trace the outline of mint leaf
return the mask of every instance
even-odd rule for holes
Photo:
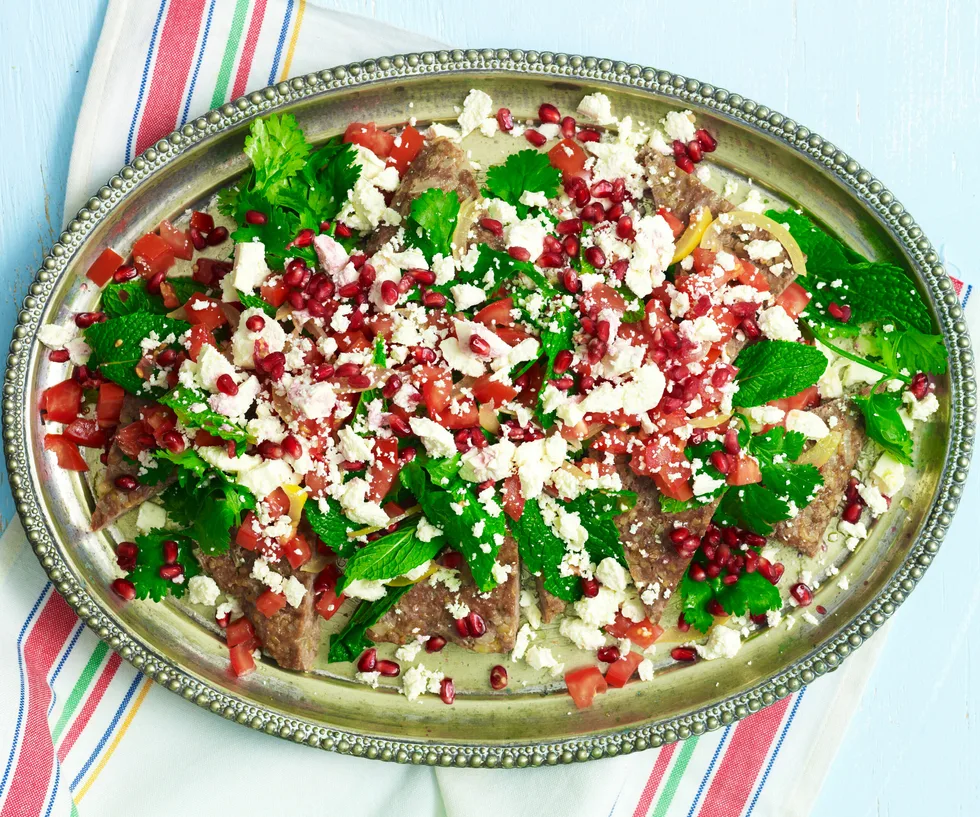
[[[506,531],[503,515],[492,517],[478,500],[472,485],[455,476],[446,486],[437,486],[420,463],[413,460],[399,474],[402,485],[414,495],[430,523],[442,529],[447,543],[467,559],[475,584],[482,593],[491,590],[498,584],[491,572]]]
[[[941,335],[925,334],[913,328],[888,332],[880,331],[876,333],[879,353],[884,365],[897,374],[905,371],[909,377],[918,372],[937,374],[944,374],[947,369],[947,352]]]
[[[244,452],[248,436],[246,430],[210,408],[207,395],[202,391],[182,386],[178,386],[158,399],[160,403],[173,409],[181,423],[188,429],[201,429],[224,440],[234,441],[236,445],[236,455]]]
[[[563,504],[569,512],[579,512],[580,522],[589,534],[585,546],[592,562],[597,564],[606,558],[614,558],[624,567],[628,567],[617,527],[612,520],[633,506],[636,501],[636,494],[628,491],[606,492],[591,491]]]
[[[135,585],[137,598],[144,599],[149,598],[159,602],[169,594],[178,597],[183,595],[188,585],[188,580],[201,572],[199,565],[193,554],[194,542],[183,532],[160,529],[155,529],[135,539],[138,549],[136,564],[127,577]],[[166,540],[176,541],[178,548],[177,562],[184,567],[183,581],[179,584],[161,577],[158,572],[164,564],[162,542]]]
[[[447,486],[457,475],[460,469],[461,463],[461,454],[456,454],[451,457],[447,458],[430,459],[426,457],[421,458],[419,461],[427,472],[435,485],[442,487]]]
[[[144,396],[157,396],[165,390],[160,387],[148,387],[136,368],[145,355],[140,343],[152,334],[162,341],[172,336],[174,341],[168,344],[171,348],[178,349],[177,339],[191,327],[188,323],[163,316],[145,313],[139,313],[113,318],[85,329],[85,340],[93,350],[89,366],[98,368],[103,375],[131,393]],[[148,376],[152,373],[148,371],[144,375]]]
[[[246,309],[255,308],[262,309],[267,316],[274,319],[277,311],[278,310],[259,296],[250,293],[246,293],[240,290],[236,290],[239,301]]]
[[[902,404],[900,393],[872,393],[866,396],[856,395],[851,398],[859,408],[864,416],[866,433],[896,459],[905,464],[912,465],[912,450],[913,446],[911,436],[898,413],[898,409]]]
[[[437,253],[447,257],[452,254],[452,237],[455,231],[460,207],[459,197],[455,190],[447,192],[437,188],[430,188],[412,201],[411,210],[405,230],[405,239],[408,244],[422,251],[430,262]]]
[[[258,119],[252,123],[250,134],[245,141],[244,151],[251,161],[254,169],[256,191],[268,197],[273,196],[290,179],[305,167],[311,149],[293,114],[273,115]]]
[[[509,527],[517,542],[522,563],[534,575],[542,578],[544,588],[553,595],[567,602],[573,602],[581,598],[582,592],[578,576],[562,576],[559,567],[566,550],[566,544],[555,535],[551,528],[543,519],[536,499],[527,499],[520,520],[509,520]]]
[[[351,582],[357,580],[375,581],[393,579],[401,576],[433,559],[446,544],[441,536],[426,543],[417,538],[417,523],[402,527],[366,545],[358,550],[349,558],[338,588],[339,593]]]
[[[398,587],[389,587],[385,596],[374,602],[361,602],[341,631],[330,637],[328,656],[328,662],[353,661],[372,643],[365,636],[366,631],[392,609],[406,592],[412,588],[411,584]]]
[[[303,513],[307,521],[314,532],[326,546],[333,550],[336,555],[342,558],[349,558],[354,552],[356,542],[348,537],[348,533],[359,528],[356,524],[352,523],[342,514],[339,503],[329,497],[318,499],[310,497],[303,507]],[[326,504],[326,510],[321,510],[320,503]]]
[[[749,345],[740,352],[734,364],[738,371],[736,377],[739,387],[732,400],[734,407],[752,407],[797,394],[817,382],[827,368],[827,359],[817,348],[802,344],[779,340],[771,340]]]
[[[553,167],[547,154],[531,149],[525,149],[507,157],[504,163],[492,166],[487,170],[485,196],[499,198],[517,207],[519,214],[523,219],[527,212],[527,207],[519,202],[523,192],[542,192],[549,198],[557,196],[561,177],[557,168]]]

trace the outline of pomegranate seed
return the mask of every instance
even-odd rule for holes
[[[238,394],[239,388],[230,374],[226,373],[219,376],[216,381],[216,386],[219,392],[228,396],[234,396]]]
[[[686,620],[683,613],[678,616],[677,629],[681,632],[688,632],[691,626]]]
[[[164,563],[168,565],[172,565],[176,563],[179,555],[177,542],[173,540],[164,540],[161,544]]]
[[[207,236],[207,242],[209,246],[217,246],[228,240],[229,236],[229,232],[227,228],[223,226],[219,226],[212,229]]]
[[[621,216],[617,222],[616,233],[618,237],[625,240],[630,239],[634,236],[632,217],[626,216]]]
[[[717,142],[706,129],[699,129],[695,132],[695,136],[699,144],[704,152],[713,152],[717,147]]]
[[[671,146],[675,159],[680,159],[688,156],[687,146],[680,139],[674,139]]]
[[[706,580],[706,572],[703,566],[695,563],[690,566],[689,571],[690,578],[694,581],[698,582],[702,582]]]
[[[860,519],[862,512],[862,507],[859,502],[855,502],[846,506],[842,514],[842,520],[851,524],[856,524]]]
[[[455,620],[455,627],[460,637],[466,638],[470,635],[466,617],[462,617]]]
[[[425,648],[428,653],[435,653],[441,651],[445,646],[447,642],[445,638],[438,635],[433,635],[425,642]]]
[[[387,306],[394,306],[397,302],[399,298],[399,292],[397,284],[392,281],[383,281],[380,288],[380,292],[382,300]]]
[[[547,142],[547,138],[537,130],[529,128],[524,133],[526,140],[536,147],[541,147]]]
[[[751,317],[746,317],[740,322],[739,327],[748,339],[753,340],[759,338],[761,335],[761,331],[755,319]]]
[[[426,292],[423,297],[422,300],[424,306],[435,308],[441,308],[445,306],[448,300],[446,296],[437,292]]]
[[[483,356],[489,355],[490,351],[490,345],[486,339],[478,335],[475,334],[470,337],[469,344],[470,349],[475,354]]]
[[[290,434],[284,438],[281,444],[284,454],[296,459],[302,456],[302,446],[298,439],[293,435]]]
[[[825,607],[823,605],[819,605],[814,609],[821,615],[825,615],[827,611]]]
[[[584,578],[580,578],[580,585],[584,596],[588,598],[593,598],[598,595],[599,587],[599,583],[597,579],[593,578]]]
[[[362,374],[354,375],[348,378],[348,384],[352,389],[365,390],[371,388],[372,384],[372,380],[369,376]]]
[[[554,269],[562,267],[564,263],[563,257],[559,253],[553,252],[543,252],[535,262],[537,266],[548,269]]]
[[[746,543],[752,547],[763,547],[766,543],[766,537],[754,533],[746,532],[743,537]]]
[[[360,286],[365,289],[369,288],[374,282],[376,278],[376,270],[373,265],[364,263],[358,273],[358,282]],[[313,281],[311,281],[311,288],[313,285]],[[314,275],[314,280],[317,278]]]
[[[245,219],[246,223],[259,226],[264,225],[268,222],[268,216],[263,212],[255,210],[248,210],[245,214]]]
[[[612,192],[612,183],[607,180],[600,180],[591,185],[590,192],[594,198],[608,198]]]
[[[707,611],[713,616],[721,616],[726,615],[725,611],[718,600],[713,598],[709,602],[707,606]],[[726,579],[730,577],[726,577]]]
[[[580,242],[577,235],[566,235],[561,244],[562,249],[569,257],[573,258],[578,257],[580,248]]]
[[[571,365],[573,361],[573,353],[569,350],[565,349],[558,352],[555,358],[553,366],[553,372],[559,375],[563,374]]]
[[[720,472],[727,475],[731,469],[731,463],[727,454],[722,451],[715,451],[710,455],[709,459],[712,466],[714,467]]]
[[[578,207],[584,207],[589,204],[591,196],[587,186],[583,183],[575,188],[573,196]]]
[[[593,129],[581,129],[576,135],[577,140],[584,143],[591,142],[597,142],[600,140],[600,136],[599,132]]]
[[[528,250],[522,247],[515,246],[509,247],[507,251],[510,256],[516,260],[524,262],[530,260],[530,254]]]
[[[300,292],[296,291],[290,291],[287,296],[287,300],[291,307],[297,310],[301,310],[305,308],[307,304],[307,297]]]
[[[135,279],[139,273],[133,265],[122,265],[116,269],[113,275],[113,280],[117,283],[123,283]]]
[[[382,388],[382,396],[390,400],[401,388],[403,384],[401,378],[397,375],[391,375]]]
[[[700,162],[703,158],[703,149],[699,142],[695,139],[687,144],[687,153],[691,160],[696,163]]]
[[[258,454],[265,459],[274,460],[282,459],[283,454],[282,446],[269,440],[260,443],[257,447]]]
[[[400,673],[400,667],[398,663],[390,660],[386,660],[382,659],[377,661],[374,669],[379,672],[382,676],[389,677],[397,677]]]
[[[157,357],[157,364],[163,367],[168,367],[174,364],[177,359],[177,353],[175,349],[167,348],[160,352]]]
[[[295,288],[304,287],[310,279],[311,272],[305,260],[298,258],[290,261],[286,268],[283,278],[284,283],[288,286]]]
[[[711,298],[707,295],[701,295],[695,303],[692,309],[692,314],[696,317],[701,317],[707,314],[711,308]]]
[[[172,430],[163,434],[161,439],[164,447],[173,454],[181,453],[185,448],[185,442],[183,437],[179,432]]]
[[[686,662],[692,662],[696,660],[697,654],[694,649],[685,647],[676,647],[670,652],[671,656],[675,661]]]
[[[301,230],[293,241],[292,246],[303,248],[307,247],[312,243],[314,236],[314,230],[307,228]]]
[[[261,332],[265,327],[265,318],[262,316],[257,314],[249,317],[245,323],[247,329],[252,332]]]
[[[372,647],[365,650],[360,657],[357,663],[358,671],[366,673],[375,671],[377,663],[377,652],[376,648]]]
[[[452,678],[443,678],[440,684],[440,698],[445,704],[449,705],[453,704],[455,697],[455,687]]]
[[[136,595],[136,590],[134,584],[127,579],[119,578],[113,581],[110,586],[113,592],[125,601],[130,601],[134,599]]]
[[[499,237],[503,235],[503,224],[498,220],[490,218],[481,218],[479,221],[480,226],[494,235]]]
[[[107,320],[105,314],[101,312],[84,312],[82,313],[78,313],[75,317],[75,325],[82,329],[86,329],[97,323]]]
[[[908,390],[916,400],[922,400],[928,393],[930,386],[928,378],[923,372],[917,372],[913,377],[909,383]]]
[[[608,343],[611,333],[611,326],[608,320],[602,320],[597,323],[596,328],[596,335],[599,340],[605,343]]]
[[[605,220],[606,217],[604,207],[598,202],[593,202],[582,209],[581,214],[582,219],[592,224],[598,224]]]
[[[506,688],[508,684],[508,673],[506,668],[502,665],[498,664],[491,668],[489,677],[491,687],[495,690],[500,690]]]
[[[578,293],[581,287],[581,284],[577,272],[571,268],[566,268],[560,275],[562,285],[569,293],[574,294]]]
[[[360,374],[362,370],[360,365],[356,363],[343,363],[336,370],[337,377],[346,378],[350,377],[354,375]]]
[[[812,591],[809,586],[803,583],[798,583],[791,586],[789,590],[791,596],[798,602],[799,606],[804,607],[808,606],[812,603],[813,599]]]
[[[680,527],[672,530],[669,535],[671,542],[675,544],[680,544],[686,541],[690,537],[690,533],[687,528]]]
[[[621,655],[618,646],[613,645],[604,647],[597,649],[597,657],[599,661],[606,663],[614,663],[620,659]]]
[[[70,353],[65,349],[58,350],[52,350],[48,355],[48,361],[55,363],[63,363],[69,361],[70,357]]]
[[[321,382],[333,376],[336,368],[331,364],[322,364],[314,370],[313,376],[314,382]]]
[[[690,175],[694,170],[694,164],[690,158],[685,156],[676,159],[675,163],[678,167]]]
[[[117,564],[123,570],[131,570],[135,566],[139,551],[138,546],[133,542],[125,541],[119,543],[116,548]]]
[[[603,251],[598,246],[593,246],[586,249],[584,253],[585,259],[587,262],[597,269],[603,268],[606,264],[606,257]]]
[[[539,108],[538,117],[542,122],[547,123],[558,124],[561,120],[561,115],[559,110],[555,105],[548,103],[543,103]]]
[[[832,317],[843,323],[849,322],[852,312],[851,307],[847,305],[839,305],[835,302],[831,302],[828,306],[828,311]]]
[[[506,132],[513,130],[514,125],[512,115],[510,110],[502,107],[497,112],[496,117],[500,130]]]
[[[558,223],[556,229],[559,235],[579,234],[581,232],[583,224],[582,220],[578,218],[570,219]]]
[[[395,414],[391,414],[388,419],[390,429],[397,437],[406,437],[411,434],[411,430],[407,421],[403,418]]]
[[[426,286],[434,284],[436,277],[435,273],[430,270],[422,269],[412,269],[410,272],[412,279],[417,283]]]
[[[419,346],[413,349],[413,356],[416,362],[422,364],[426,364],[435,362],[436,358],[435,352],[432,348]]]
[[[121,490],[128,491],[135,490],[139,485],[139,484],[136,478],[130,475],[119,475],[114,482],[115,486]]]
[[[561,121],[560,125],[562,136],[567,139],[574,138],[577,125],[576,120],[570,116],[565,116]]]
[[[477,613],[471,611],[466,617],[468,631],[471,637],[478,638],[482,636],[486,633],[486,626],[483,618]]]
[[[178,564],[173,564],[171,565],[164,565],[159,568],[158,573],[160,577],[166,580],[172,581],[184,575],[184,569],[182,565]]]
[[[587,349],[587,358],[590,364],[594,365],[600,362],[607,352],[607,344],[598,338],[595,338],[589,342]]]
[[[191,226],[188,231],[188,234],[193,246],[196,250],[201,251],[205,249],[207,245],[207,239],[198,228]]]
[[[593,389],[595,385],[595,378],[590,375],[583,375],[579,381],[579,385],[580,391],[587,393]]]
[[[554,387],[562,391],[566,391],[574,385],[574,379],[570,376],[566,376],[561,378],[550,381]]]

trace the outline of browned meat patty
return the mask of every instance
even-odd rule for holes
[[[823,536],[829,524],[837,514],[852,471],[855,467],[866,438],[860,413],[849,398],[844,397],[823,404],[812,411],[830,425],[833,417],[838,421],[830,433],[840,438],[833,456],[819,469],[825,483],[816,498],[793,519],[779,524],[773,533],[780,541],[793,547],[811,558],[819,552]]]
[[[714,216],[734,209],[732,204],[702,183],[694,174],[689,174],[677,167],[672,157],[663,155],[649,146],[640,150],[637,158],[639,163],[647,168],[647,179],[656,205],[665,207],[686,225],[692,213],[702,207],[708,207]]]
[[[564,601],[547,591],[544,587],[544,583],[542,577],[536,577],[536,583],[540,609],[543,622],[547,624],[564,611],[566,605]]]
[[[461,201],[476,199],[480,193],[468,159],[462,149],[456,144],[444,138],[437,138],[423,148],[403,176],[400,184],[391,201],[391,207],[404,217],[409,215],[413,200],[430,188],[437,188],[447,192],[456,191]],[[396,227],[382,226],[371,235],[366,247],[366,252],[371,255],[392,238],[397,231]]]
[[[235,598],[252,624],[263,651],[285,669],[310,670],[314,665],[320,640],[320,618],[314,610],[312,586],[315,574],[293,570],[285,559],[272,567],[286,578],[293,574],[308,589],[299,607],[294,608],[288,604],[269,619],[255,608],[255,601],[268,587],[250,576],[256,555],[233,543],[228,552],[219,556],[209,556],[197,551],[196,556],[203,569],[215,580],[222,592]]]
[[[644,603],[649,618],[654,624],[658,622],[670,598],[684,574],[691,558],[679,555],[669,538],[669,532],[676,527],[685,527],[693,535],[700,537],[705,533],[717,506],[716,502],[679,514],[664,514],[660,508],[659,492],[651,479],[637,475],[624,463],[619,469],[624,489],[637,493],[637,501],[634,507],[615,519],[631,575],[640,593],[653,588],[657,597],[650,604]]]
[[[100,482],[98,490],[99,497],[92,514],[91,525],[93,531],[98,531],[110,524],[127,512],[137,507],[145,501],[160,494],[175,481],[175,476],[171,476],[154,485],[142,485],[131,491],[122,490],[115,486],[115,480],[121,475],[131,475],[138,478],[139,465],[127,461],[118,445],[112,444],[107,459],[107,467]]]
[[[507,580],[484,596],[479,593],[465,564],[460,571],[462,585],[458,593],[452,593],[442,581],[434,584],[429,580],[422,580],[404,595],[393,609],[368,631],[368,637],[375,642],[407,643],[420,635],[439,635],[467,649],[482,653],[508,652],[513,649],[519,625],[520,570],[517,545],[514,539],[508,536],[499,550],[498,562],[512,567]],[[479,638],[462,637],[457,630],[454,617],[445,605],[451,602],[466,604],[471,611],[481,616],[486,626],[486,633]]]

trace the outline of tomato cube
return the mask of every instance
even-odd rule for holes
[[[478,403],[485,404],[489,403],[497,408],[516,397],[518,390],[502,382],[498,379],[493,379],[493,375],[488,374],[480,377],[473,383],[472,388],[473,397]]]
[[[394,437],[388,438],[379,438],[374,442],[373,460],[368,471],[367,478],[369,489],[366,497],[367,501],[380,502],[388,493],[395,482],[402,465],[401,461],[398,455],[398,440]]]
[[[340,608],[346,598],[343,594],[337,595],[334,589],[329,589],[322,592],[317,598],[315,604],[315,611],[325,620],[329,620]]]
[[[80,446],[95,448],[102,448],[107,440],[106,432],[99,427],[96,421],[85,419],[76,419],[65,427],[64,434],[65,438]]]
[[[112,277],[115,272],[123,263],[123,258],[111,248],[106,248],[99,256],[86,273],[86,276],[100,287],[105,285]]]
[[[418,154],[424,143],[424,139],[421,133],[411,125],[407,125],[399,136],[395,138],[389,153],[386,165],[395,167],[401,176]]]
[[[779,296],[776,300],[776,305],[781,306],[787,313],[792,318],[796,319],[804,310],[808,304],[811,298],[810,293],[799,284],[794,282],[787,287]]]
[[[259,549],[266,540],[258,531],[258,524],[254,514],[250,510],[244,518],[243,521],[236,534],[235,543],[245,549],[251,551],[255,551]]]
[[[217,348],[217,344],[211,332],[207,326],[203,324],[191,325],[190,334],[190,345],[188,350],[188,354],[192,361],[196,362],[203,345],[210,345]]]
[[[192,260],[194,249],[187,232],[177,228],[167,220],[163,220],[159,227],[159,232],[160,236],[170,247],[175,257],[185,260]]]
[[[568,691],[578,709],[584,709],[590,707],[596,694],[606,692],[608,687],[607,682],[598,667],[593,665],[573,670],[565,674],[565,680]]]
[[[261,298],[276,309],[284,303],[288,294],[288,287],[281,276],[276,276],[261,285],[260,292]]]
[[[187,321],[193,326],[204,326],[207,330],[212,331],[227,323],[227,318],[224,313],[219,302],[200,293],[194,292],[184,305],[184,309]]]
[[[478,311],[474,316],[474,320],[491,328],[499,326],[512,326],[514,323],[514,319],[511,313],[513,306],[513,298],[505,298],[489,304]]]
[[[381,159],[387,158],[393,149],[395,140],[394,136],[378,129],[374,122],[363,123],[359,122],[352,122],[347,128],[343,138],[344,142],[357,144],[368,149]]]
[[[256,609],[263,615],[270,618],[285,607],[287,603],[286,597],[281,593],[277,593],[270,589],[267,589],[257,598],[255,602]]]
[[[629,680],[633,675],[639,665],[643,660],[643,656],[639,653],[631,651],[609,666],[605,676],[605,680],[609,686],[616,688],[622,688]]]
[[[230,664],[232,673],[237,677],[242,677],[249,674],[255,670],[255,662],[253,654],[253,648],[246,644],[240,644],[229,649]]]
[[[96,408],[96,414],[99,426],[103,428],[109,428],[118,425],[125,396],[125,390],[120,386],[110,381],[105,381],[100,385]]]
[[[83,472],[88,470],[88,466],[80,452],[77,444],[64,435],[58,434],[46,434],[44,440],[44,448],[54,453],[60,466],[66,470]]]
[[[663,633],[664,629],[658,625],[654,624],[647,619],[640,622],[632,623],[626,632],[626,637],[634,644],[643,649],[645,649],[653,644]]]
[[[241,617],[227,624],[226,633],[226,642],[229,647],[233,647],[250,642],[254,641],[255,637],[254,627],[250,621],[245,617]]]
[[[504,480],[502,494],[502,506],[507,516],[516,521],[519,521],[523,513],[526,501],[523,495],[520,480],[516,474],[508,477]]]
[[[165,272],[171,268],[175,262],[175,257],[172,249],[166,241],[155,233],[148,233],[142,237],[134,244],[132,253],[134,261],[144,277],[149,278],[161,271]]]
[[[616,617],[613,623],[608,625],[604,628],[606,632],[618,639],[625,638],[627,632],[634,622],[627,618],[622,613],[617,612]]]
[[[285,557],[288,561],[293,569],[296,570],[311,560],[312,554],[311,546],[303,535],[298,534],[283,546]]]
[[[213,217],[208,213],[200,211],[193,211],[190,220],[190,226],[204,233],[210,232],[215,227]]]
[[[47,420],[62,423],[70,423],[77,417],[80,410],[83,394],[82,386],[74,380],[68,379],[44,391],[41,397]]]
[[[582,147],[573,139],[564,138],[548,151],[549,160],[552,166],[560,170],[565,180],[576,176],[580,177],[585,175],[585,165],[588,157]]]

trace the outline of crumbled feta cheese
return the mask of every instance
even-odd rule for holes
[[[611,103],[608,97],[601,92],[597,92],[584,96],[577,108],[577,113],[583,117],[593,121],[600,125],[613,125],[616,121],[611,112]]]
[[[830,431],[825,421],[818,415],[813,412],[791,409],[786,416],[785,426],[788,431],[795,431],[801,433],[809,439],[818,440],[827,436]]]
[[[644,658],[637,667],[640,681],[648,681],[653,680],[655,672],[653,662],[648,658]]]
[[[397,660],[409,663],[415,660],[422,648],[422,644],[419,640],[414,640],[398,648],[394,653]]]
[[[145,533],[158,528],[162,528],[166,525],[167,519],[167,512],[163,507],[152,502],[143,502],[139,507],[136,523],[136,527],[141,531]]]
[[[352,598],[356,598],[368,601],[375,601],[384,597],[387,593],[387,589],[383,581],[365,580],[355,580],[346,585],[343,592],[345,596]]]
[[[457,311],[464,311],[486,300],[486,292],[478,286],[463,283],[455,285],[451,287],[451,292]]]
[[[613,623],[622,602],[624,594],[604,586],[600,586],[598,593],[595,597],[584,597],[572,605],[574,613],[587,624],[593,627],[600,628]]]
[[[938,410],[939,406],[938,399],[934,393],[929,393],[924,396],[922,400],[917,400],[911,393],[906,391],[903,395],[903,400],[910,408],[910,416],[913,421],[926,421]]]
[[[492,98],[482,90],[472,89],[464,100],[463,107],[458,119],[462,137],[466,137],[470,133],[481,126],[483,122],[492,116]]]
[[[536,646],[532,646],[527,650],[526,659],[527,663],[533,668],[539,670],[548,669],[553,677],[558,677],[564,672],[564,664],[557,661],[550,648]]]
[[[530,642],[537,637],[529,624],[525,622],[519,629],[515,641],[515,645],[511,653],[511,661],[514,662],[521,660],[529,650]]]
[[[883,496],[894,497],[903,486],[906,478],[904,465],[887,453],[883,453],[871,470],[871,475]]]
[[[451,432],[429,418],[415,417],[410,420],[410,426],[413,433],[420,438],[429,456],[440,458],[454,456],[457,451],[454,438]]]
[[[777,305],[760,311],[758,315],[757,322],[760,329],[766,337],[774,340],[795,341],[801,338],[801,332],[795,320],[791,318],[782,306]]]
[[[756,261],[768,261],[777,257],[783,252],[783,248],[779,241],[756,239],[746,244],[745,249],[751,260]]]
[[[426,692],[438,694],[444,677],[444,672],[427,670],[424,665],[420,664],[408,669],[403,675],[402,692],[411,701],[417,700],[420,696]]]
[[[685,145],[695,139],[695,129],[693,121],[693,113],[689,111],[682,112],[670,111],[661,122],[668,137],[673,140],[681,140]]]
[[[374,527],[386,527],[389,522],[389,517],[378,503],[365,500],[369,485],[365,479],[357,477],[343,484],[337,492],[335,497],[340,504],[345,515],[351,520],[358,523]]]
[[[298,608],[306,594],[306,586],[294,576],[290,576],[283,584],[282,591],[290,607]]]
[[[868,485],[862,484],[858,486],[858,493],[865,502],[874,517],[883,515],[887,510],[889,506],[887,501],[875,485]]]
[[[211,577],[202,574],[193,576],[188,581],[189,601],[193,604],[199,604],[209,606],[213,606],[220,594],[220,590],[217,584]]]
[[[594,651],[604,646],[606,642],[606,637],[603,631],[586,623],[580,619],[570,616],[563,616],[559,626],[559,632],[573,643],[580,649],[588,651]]]
[[[281,486],[287,484],[296,484],[297,482],[291,467],[285,460],[266,460],[255,467],[240,475],[238,479],[239,484],[248,489],[254,494],[256,498],[261,500]]]
[[[264,282],[270,276],[271,272],[265,261],[265,247],[260,241],[235,243],[233,270],[225,279],[230,279],[229,286],[246,294],[251,293]],[[222,297],[226,301],[238,301],[237,295],[233,298]],[[226,286],[223,280],[223,289]]]
[[[720,658],[732,658],[739,652],[741,645],[740,635],[737,631],[722,625],[715,625],[712,629],[705,645],[694,645],[699,656],[706,660],[712,660]]]

